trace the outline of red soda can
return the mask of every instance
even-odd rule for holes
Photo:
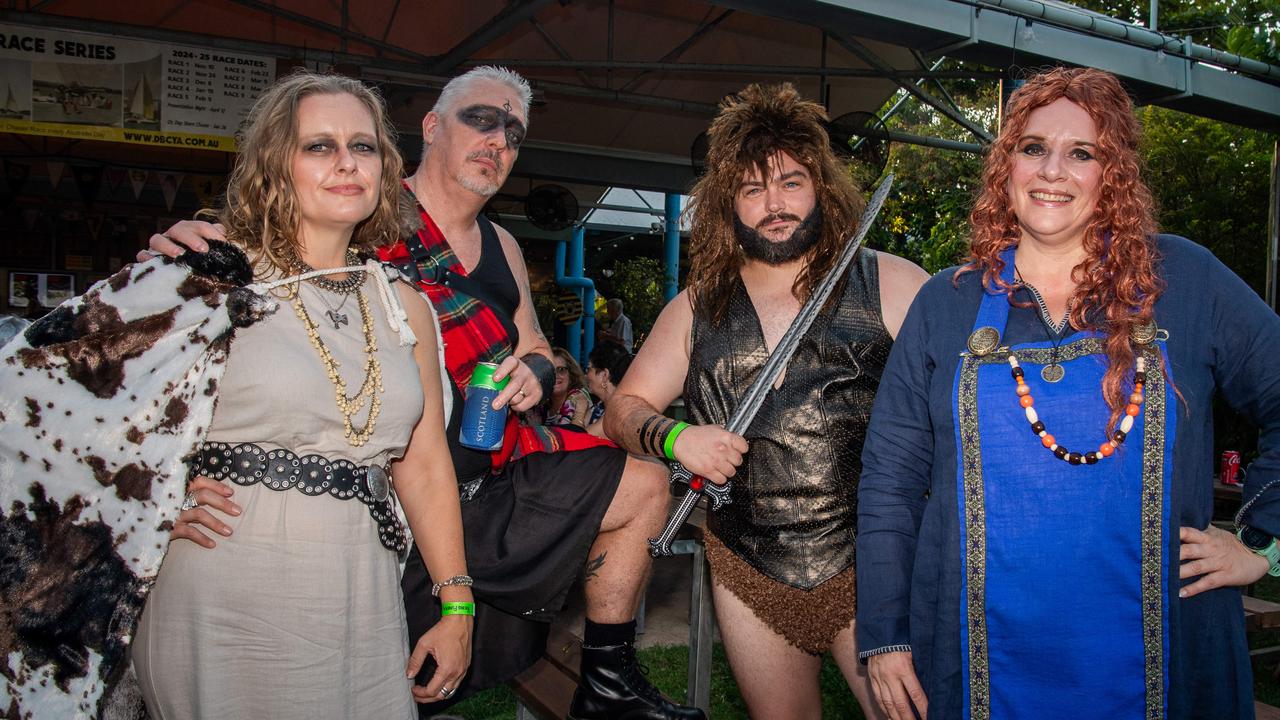
[[[1220,464],[1219,478],[1221,483],[1225,485],[1239,485],[1238,475],[1240,462],[1240,454],[1238,451],[1228,450],[1222,453]]]

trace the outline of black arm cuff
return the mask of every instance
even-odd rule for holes
[[[532,371],[539,383],[544,400],[552,395],[555,377],[555,372],[552,363],[543,355],[539,353],[529,353],[520,358]]]

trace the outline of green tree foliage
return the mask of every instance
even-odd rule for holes
[[[642,337],[646,336],[664,305],[661,283],[663,278],[663,265],[657,259],[643,256],[635,256],[615,261],[612,267],[611,283],[615,294],[623,300],[625,313],[632,321],[634,335],[638,345]]]
[[[1182,37],[1189,36],[1197,43],[1234,53],[1242,56],[1273,63],[1280,61],[1280,0],[1159,0],[1157,30]],[[1147,25],[1150,19],[1149,0],[1073,0],[1073,4],[1134,24]]]
[[[895,142],[891,146],[888,170],[896,174],[895,188],[868,239],[869,245],[906,257],[932,273],[956,264],[966,256],[968,247],[968,215],[981,171],[982,159],[979,155]],[[885,122],[888,128],[913,134],[970,142],[976,139],[957,124],[915,101],[910,101]],[[970,118],[990,128],[994,126],[998,89],[994,83],[958,80],[945,82],[943,86]],[[940,92],[935,86],[929,90],[936,94]],[[963,67],[955,62],[950,68]]]
[[[1144,107],[1140,112],[1144,133],[1145,178],[1157,199],[1161,230],[1182,235],[1208,247],[1260,294],[1264,294],[1268,197],[1274,136],[1228,124],[1157,107]]]

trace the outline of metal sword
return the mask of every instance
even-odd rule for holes
[[[892,186],[894,176],[891,172],[880,184],[870,199],[859,221],[857,232],[849,241],[833,267],[812,292],[746,392],[725,425],[726,430],[739,434],[744,433],[756,415],[768,392],[797,349],[800,341],[808,330],[847,269],[879,212]],[[695,475],[677,461],[670,464],[671,483],[685,483],[690,487],[673,512],[660,534],[648,541],[652,558],[672,556],[671,545],[676,535],[703,496],[707,496],[713,511],[730,502],[731,481],[719,486]]]

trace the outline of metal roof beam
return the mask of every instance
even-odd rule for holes
[[[664,192],[686,193],[696,178],[689,158],[646,153],[617,151],[605,148],[595,148],[540,141],[530,141],[523,144],[512,172],[519,176],[607,186],[617,185],[622,177],[627,187]]]
[[[580,61],[574,60],[570,54],[544,27],[534,16],[528,20],[534,28],[544,40],[562,59],[564,67],[575,68],[577,76],[582,80],[584,85],[595,87],[589,76],[582,70]],[[484,64],[484,61],[464,61],[463,65],[473,65]],[[513,66],[517,64],[503,58],[502,63],[508,66]]]
[[[877,69],[857,68],[732,64],[589,60],[576,60],[569,58],[560,60],[503,58],[491,60],[466,60],[460,65],[471,66],[497,62],[515,68],[576,68],[584,70],[632,70],[716,74],[819,76],[865,78],[885,78],[911,80],[924,79],[1001,79],[1005,74],[997,71],[959,70],[896,70],[882,71]]]
[[[230,0],[231,2],[300,24],[332,34],[342,40],[353,40],[383,50],[421,61],[428,61],[431,57],[383,41],[377,38],[352,31],[315,19],[303,14],[283,9],[259,0]]]
[[[734,10],[730,9],[725,11],[715,18],[696,28],[692,34],[670,51],[661,57],[659,62],[669,62],[676,59],[708,33],[733,14]],[[648,73],[642,72],[622,86],[621,91],[629,91]]]
[[[1280,81],[1280,67],[1224,53],[1079,9],[1032,0],[818,0],[781,3],[771,0],[714,0],[718,4],[761,15],[820,27],[835,35],[867,37],[924,51],[928,55],[942,55],[998,67],[1062,64],[1100,68],[1119,76],[1140,101],[1273,132],[1280,131]]]
[[[959,111],[949,106],[913,83],[896,77],[890,77],[897,85],[918,99],[932,107],[940,113],[963,127],[980,140],[989,143],[993,138],[986,130]],[[886,76],[894,72],[893,68],[867,47],[853,37],[832,33],[833,38],[848,50]]]
[[[458,65],[524,21],[529,19],[542,7],[554,0],[514,0],[475,31],[439,57],[433,59],[427,69],[430,74],[451,74]]]

